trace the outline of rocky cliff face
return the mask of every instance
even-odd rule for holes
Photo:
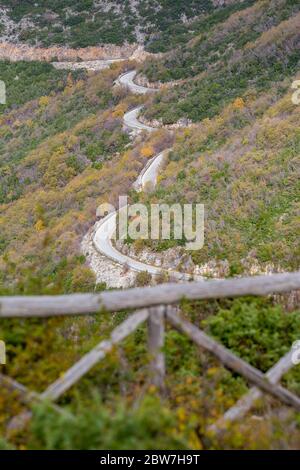
[[[61,61],[90,60],[101,60],[117,58],[128,58],[133,54],[136,49],[136,45],[129,45],[121,46],[109,45],[76,49],[56,46],[47,48],[36,47],[23,44],[15,44],[4,42],[0,44],[0,59],[4,59],[13,61],[24,60],[52,61],[54,59]]]

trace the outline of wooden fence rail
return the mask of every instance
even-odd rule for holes
[[[216,432],[228,423],[242,417],[251,407],[256,399],[264,392],[278,399],[283,403],[300,411],[300,398],[278,384],[281,377],[292,367],[291,352],[286,355],[265,374],[255,368],[234,354],[198,328],[180,316],[178,306],[173,306],[184,298],[192,300],[231,297],[246,295],[264,295],[287,292],[300,289],[300,272],[217,281],[209,281],[159,285],[155,287],[142,288],[96,294],[88,294],[63,296],[17,297],[0,297],[0,318],[23,317],[46,317],[54,315],[68,315],[89,314],[103,310],[113,312],[128,309],[141,309],[134,312],[113,331],[109,339],[101,342],[68,370],[41,394],[32,393],[11,378],[0,375],[0,384],[5,385],[19,392],[22,401],[29,404],[33,401],[45,399],[55,401],[74,385],[113,349],[117,345],[136,330],[142,323],[147,322],[148,328],[148,349],[150,357],[150,380],[159,390],[164,391],[165,359],[163,352],[165,321],[187,336],[199,347],[211,353],[226,367],[238,373],[254,386],[247,395],[243,397],[221,419],[208,429]],[[24,423],[30,414],[23,413],[13,419],[11,423]],[[57,411],[61,412],[59,407],[53,405]]]
[[[300,411],[300,399],[283,387],[271,382],[266,375],[243,360],[239,358],[234,354],[223,346],[219,344],[198,328],[189,322],[181,318],[175,313],[168,310],[167,317],[171,324],[179,330],[184,333],[197,345],[213,354],[224,366],[238,373],[251,383],[257,385],[261,390],[270,394],[279,399],[287,405],[292,406],[297,410]]]
[[[210,426],[209,430],[216,432],[222,431],[224,429],[231,423],[240,419],[248,412],[249,412],[253,405],[258,399],[262,397],[262,393],[258,387],[252,387],[249,392],[239,399],[217,422]],[[284,374],[288,372],[294,365],[292,359],[292,355],[294,351],[291,349],[288,353],[279,360],[265,375],[268,380],[273,384],[278,383]]]
[[[101,360],[105,357],[107,353],[111,351],[113,347],[122,341],[130,334],[134,332],[138,326],[142,324],[148,317],[149,313],[145,308],[144,310],[134,313],[113,331],[109,340],[101,341],[102,342],[84,356],[73,366],[51,385],[47,389],[41,396],[48,399],[56,400],[66,391],[83,377],[93,367]]]
[[[214,299],[229,297],[238,297],[248,295],[266,295],[274,293],[282,293],[300,289],[300,272],[295,272],[233,279],[183,283],[169,283],[151,287],[130,289],[122,291],[110,291],[97,294],[75,294],[60,296],[30,296],[0,297],[0,317],[43,317],[67,315],[83,315],[102,311],[115,312],[127,309],[135,309],[151,307],[161,305],[167,305],[179,303],[183,298],[191,300]]]

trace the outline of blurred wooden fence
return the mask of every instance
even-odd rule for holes
[[[120,291],[108,291],[98,294],[77,294],[62,296],[0,297],[0,318],[46,317],[68,315],[84,315],[102,312],[117,312],[125,309],[134,311],[118,327],[114,329],[108,339],[100,342],[97,346],[85,355],[53,383],[41,395],[30,391],[9,377],[0,374],[0,385],[18,392],[20,399],[28,405],[33,401],[48,400],[55,402],[74,385],[113,349],[142,324],[147,321],[148,333],[148,347],[151,360],[149,366],[150,381],[159,389],[163,390],[166,371],[163,349],[166,322],[184,334],[199,347],[214,355],[225,367],[241,375],[252,387],[247,395],[243,397],[217,422],[210,429],[216,432],[229,422],[239,419],[250,409],[254,402],[262,393],[267,393],[300,412],[300,398],[279,384],[281,378],[293,365],[291,358],[291,351],[276,364],[265,374],[238,357],[180,315],[179,304],[182,299],[216,299],[249,295],[265,295],[285,293],[300,289],[300,272],[242,278],[158,285],[154,287],[137,288]],[[10,425],[30,417],[30,413],[14,418]],[[53,405],[59,414],[65,412],[60,407]]]

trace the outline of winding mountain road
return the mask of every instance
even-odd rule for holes
[[[189,274],[169,269],[166,269],[141,262],[126,255],[120,252],[113,244],[114,235],[116,230],[117,222],[117,212],[112,212],[102,219],[98,225],[93,238],[93,244],[98,251],[110,259],[135,271],[142,272],[146,272],[152,275],[160,275],[163,273],[167,273],[175,279],[182,280],[190,280],[193,276]],[[169,149],[158,154],[149,161],[140,174],[133,186],[136,190],[141,191],[149,184],[156,185],[157,178],[160,168]],[[137,133],[144,131],[152,132],[156,129],[141,123],[138,119],[138,115],[143,107],[139,106],[125,114],[123,118],[125,126]],[[145,94],[147,92],[153,92],[153,89],[147,89],[132,82],[137,72],[133,71],[120,76],[116,83],[123,86],[127,86],[133,93]],[[198,280],[203,279],[201,276],[196,276]]]
[[[147,272],[152,275],[159,275],[163,272],[162,268],[146,264],[123,254],[114,247],[112,241],[116,229],[117,211],[106,216],[102,221],[94,236],[93,243],[97,250],[112,260],[133,270],[139,272]],[[178,279],[190,279],[190,275],[173,271],[167,271]]]

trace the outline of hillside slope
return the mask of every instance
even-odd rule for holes
[[[151,107],[147,109],[146,118],[161,118],[164,123],[172,123],[183,117],[196,121],[215,116],[227,104],[237,97],[263,93],[276,82],[291,77],[298,72],[300,61],[299,4],[292,0],[257,1],[253,6],[231,16],[207,32],[205,27],[203,32],[192,41],[161,59],[151,60],[141,69],[151,81],[158,81],[180,80],[178,85],[156,96]]]
[[[7,83],[7,105],[0,105],[0,295],[54,294],[99,291],[106,288],[105,282],[96,282],[95,275],[81,251],[82,239],[97,220],[96,209],[103,201],[117,205],[119,195],[129,194],[129,203],[201,203],[205,205],[205,244],[202,250],[186,253],[193,268],[206,266],[209,275],[224,277],[276,271],[299,270],[299,216],[300,106],[292,102],[292,82],[299,79],[299,6],[296,0],[186,2],[182,1],[128,2],[39,2],[2,0],[0,4],[6,8],[5,21],[12,21],[9,39],[31,43],[83,46],[105,42],[144,41],[147,49],[165,53],[140,65],[123,61],[102,72],[56,70],[50,63],[0,61],[0,78]],[[71,449],[294,449],[300,447],[299,415],[268,396],[261,399],[245,417],[218,436],[213,436],[206,430],[248,390],[249,384],[237,374],[233,374],[175,330],[166,328],[164,353],[167,367],[166,392],[161,400],[149,382],[146,331],[144,325],[63,396],[58,405],[70,409],[76,418],[59,417],[46,405],[34,407],[32,421],[23,432],[6,434],[9,444],[0,438],[0,448]],[[225,346],[254,366],[265,372],[285,354],[299,337],[299,294],[188,302],[181,301],[182,314]],[[33,390],[43,391],[81,357],[102,340],[129,314],[125,311],[117,315],[105,313],[78,318],[1,320],[0,336],[7,344],[7,362],[3,372]],[[161,170],[156,187],[139,193],[131,187],[149,159],[171,146],[171,151]],[[127,239],[125,248],[138,257],[143,253],[165,257],[167,248],[176,254],[182,251],[182,241],[168,240],[153,242]],[[123,127],[123,114],[139,105],[144,105],[143,120],[156,126],[175,124],[170,133],[167,127],[132,138]],[[138,80],[162,87],[159,93],[136,97],[114,83],[122,72],[138,68]],[[0,402],[0,431],[3,436],[11,418],[25,409],[12,393],[2,391]],[[300,393],[300,368],[295,366],[282,380],[283,385],[295,393]],[[138,285],[169,280],[164,278],[153,281],[143,274],[133,281]],[[110,274],[121,277],[127,272],[127,266],[120,266],[116,275],[112,263],[107,259]],[[69,59],[69,48],[63,48]]]
[[[153,1],[145,0],[134,1],[112,0],[99,1],[87,0],[69,1],[51,1],[47,0],[42,3],[34,3],[28,0],[20,2],[13,0],[1,0],[0,5],[2,31],[0,30],[3,39],[14,41],[26,41],[34,44],[36,41],[45,46],[56,44],[67,44],[73,47],[84,47],[107,43],[121,44],[125,42],[149,42],[161,32],[180,30],[191,19],[198,15],[214,10],[218,5],[219,1],[203,0],[199,1],[191,0],[187,1],[183,0],[157,0]],[[233,3],[240,3],[237,0]]]

